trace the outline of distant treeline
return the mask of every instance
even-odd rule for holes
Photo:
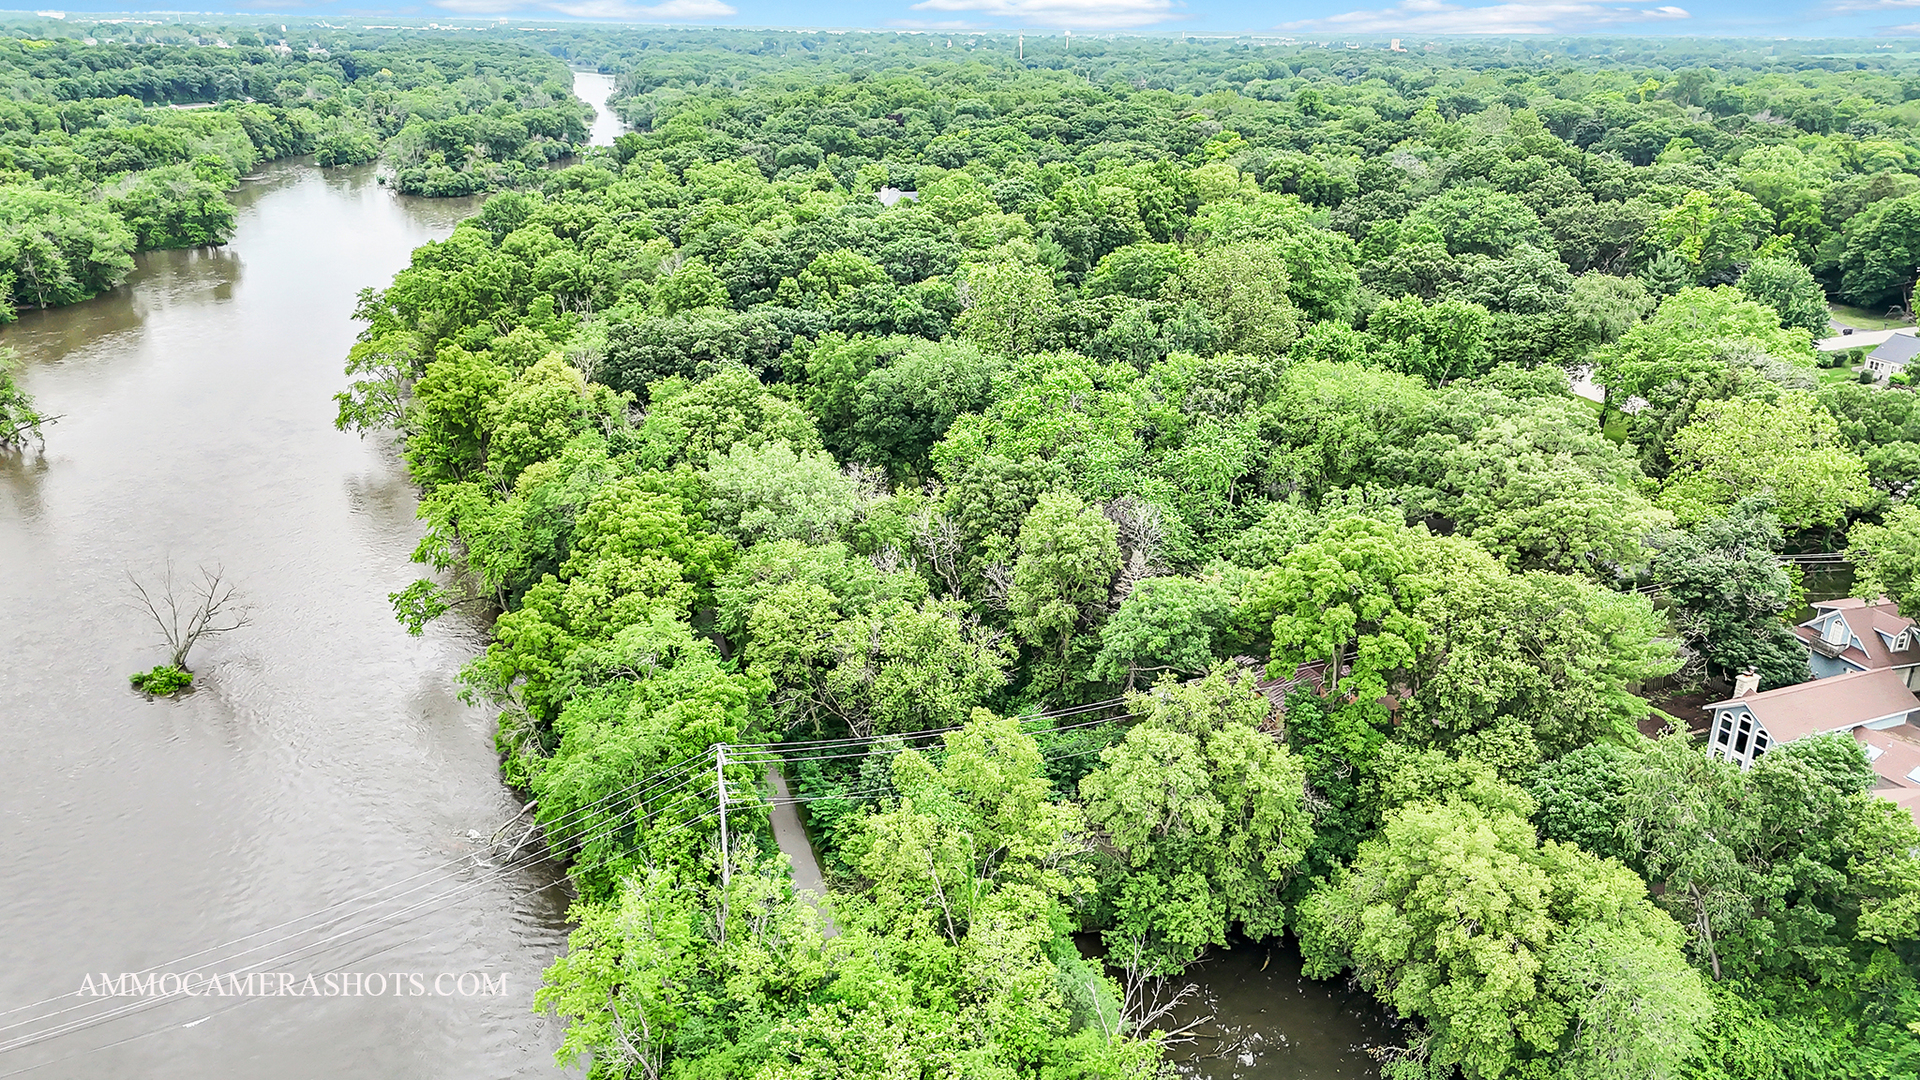
[[[112,287],[130,268],[133,251],[223,243],[232,234],[234,213],[224,193],[262,162],[311,153],[321,166],[359,164],[383,158],[400,192],[445,197],[526,184],[551,161],[572,154],[585,139],[591,108],[572,96],[566,65],[551,56],[514,43],[376,34],[264,39],[262,27],[243,27],[170,44],[78,38],[0,37],[0,288],[6,293],[0,319],[11,319],[14,308],[72,303]],[[109,34],[119,27],[83,27],[89,33]]]

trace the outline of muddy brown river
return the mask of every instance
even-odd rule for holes
[[[237,192],[238,233],[227,248],[144,254],[126,285],[87,304],[24,315],[0,334],[22,356],[24,385],[58,421],[43,452],[0,458],[0,734],[9,748],[9,783],[0,790],[0,849],[7,853],[0,932],[0,1076],[38,1064],[31,1076],[468,1078],[552,1076],[557,1026],[530,1011],[541,971],[564,945],[566,897],[544,866],[495,878],[478,863],[440,870],[447,861],[486,852],[469,834],[490,834],[519,809],[497,777],[489,716],[456,699],[456,672],[478,645],[477,629],[446,625],[410,639],[392,618],[385,596],[414,579],[415,494],[388,441],[338,434],[331,424],[356,291],[388,280],[418,244],[446,235],[474,203],[400,198],[376,184],[371,169],[329,170],[284,163]],[[410,995],[305,997],[177,998],[23,1046],[18,1041],[140,1000],[74,999],[20,1009],[77,990],[100,973],[226,971],[359,926],[376,932],[264,968],[297,976],[341,970],[504,977],[504,996]],[[171,557],[179,571],[219,563],[246,596],[253,623],[192,657],[201,685],[181,699],[150,701],[128,689],[127,675],[165,660],[146,615],[128,605],[128,572],[153,580]],[[239,958],[239,947],[174,963],[182,957],[334,905],[348,920]],[[360,898],[398,882],[432,886],[374,911]],[[267,946],[289,933],[285,927],[244,943]]]

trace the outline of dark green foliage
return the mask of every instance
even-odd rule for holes
[[[231,236],[234,224],[232,207],[224,195],[238,180],[228,164],[217,158],[203,158],[192,166],[166,166],[131,175],[108,189],[108,205],[129,225],[139,250],[198,247],[225,243]]]
[[[1810,677],[1805,646],[1794,637],[1784,618],[1800,609],[1803,594],[1796,570],[1782,565],[1775,557],[1782,543],[1779,524],[1764,502],[1746,501],[1728,516],[1704,522],[1689,532],[1673,534],[1664,541],[1654,563],[1654,578],[1683,615],[1677,620],[1680,633],[1705,665],[1703,673],[1725,677],[1752,666],[1760,671],[1763,689],[1806,681]]]
[[[1608,743],[1594,743],[1538,765],[1529,777],[1528,792],[1538,806],[1534,818],[1543,838],[1574,844],[1593,854],[1606,858],[1620,859],[1626,856],[1626,845],[1618,827],[1626,805],[1631,772],[1639,763],[1634,750]]]

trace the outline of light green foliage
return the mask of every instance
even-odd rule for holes
[[[1907,393],[1888,393],[1854,382],[1823,385],[1817,396],[1837,422],[1842,438],[1867,461],[1870,477],[1878,490],[1896,491],[1920,478],[1920,396]]]
[[[1064,665],[1083,626],[1102,622],[1111,584],[1121,565],[1116,526],[1095,506],[1089,506],[1069,492],[1051,492],[1041,496],[1020,526],[1006,604],[1019,634],[1035,648],[1054,651]]]
[[[978,712],[964,730],[948,734],[937,762],[913,749],[896,754],[891,771],[899,801],[868,819],[850,849],[871,890],[835,909],[844,933],[828,949],[838,977],[826,999],[781,1025],[776,1035],[796,1064],[769,1075],[803,1077],[921,1076],[928,1067],[962,1075],[1068,1075],[1141,1078],[1150,1074],[1149,1059],[1120,1029],[1111,983],[1081,962],[1061,932],[1064,903],[1089,891],[1093,884],[1080,870],[1084,851],[1079,810],[1073,803],[1050,801],[1037,746],[1011,722]]]
[[[1692,421],[1672,438],[1673,471],[1663,486],[1660,502],[1687,526],[1726,512],[1747,495],[1769,496],[1782,523],[1796,530],[1839,523],[1848,510],[1861,505],[1871,496],[1865,463],[1840,441],[1834,420],[1810,393],[1787,393],[1773,403],[1751,398],[1701,402]]]
[[[148,671],[130,675],[130,683],[134,689],[151,695],[164,697],[173,695],[191,686],[194,677],[191,672],[173,665],[160,665]]]
[[[725,306],[728,297],[725,285],[703,259],[696,257],[684,262],[655,283],[652,301],[660,314],[671,315],[703,308]]]
[[[366,334],[350,349],[344,373],[354,379],[348,389],[334,395],[338,408],[335,425],[340,431],[352,430],[362,434],[398,427],[404,422],[408,384],[423,371],[425,362],[412,335],[394,333],[376,339]]]
[[[1007,371],[994,403],[980,415],[959,417],[931,455],[935,470],[956,481],[963,473],[985,466],[985,458],[1000,457],[1012,461],[1047,461],[1063,473],[1077,489],[1097,498],[1114,498],[1135,485],[1146,449],[1142,442],[1143,405],[1137,392],[1138,374],[1129,366],[1101,362],[1072,354],[1050,353],[1027,357]]]
[[[14,372],[18,362],[17,353],[9,347],[0,349],[0,448],[23,446],[28,439],[43,440],[42,426],[52,421],[37,409],[33,399],[15,383]]]
[[[738,541],[751,542],[778,539],[801,539],[820,542],[836,538],[859,514],[871,496],[857,480],[843,472],[828,455],[819,451],[796,452],[781,440],[754,447],[742,441],[724,455],[715,450],[704,474],[710,487],[709,518]]]
[[[558,455],[562,448],[594,419],[610,415],[624,417],[624,407],[615,394],[603,387],[590,387],[557,353],[548,355],[515,376],[485,411],[484,422],[487,432],[487,455],[490,469],[501,482],[511,484],[528,465]]]
[[[1776,310],[1784,327],[1805,329],[1816,338],[1827,337],[1831,324],[1825,293],[1806,268],[1797,262],[1786,258],[1773,257],[1755,260],[1741,277],[1737,287],[1749,297]]]
[[[1280,356],[1298,335],[1297,317],[1288,296],[1288,269],[1275,245],[1248,243],[1204,248],[1178,278],[1170,280],[1165,289],[1170,299],[1194,304],[1202,322],[1181,332],[1194,339],[1204,352],[1237,352],[1263,356]]]
[[[1852,737],[1843,733],[1811,737],[1771,748],[1750,771],[1704,753],[1679,734],[1654,742],[1631,777],[1621,827],[1631,862],[1644,868],[1647,880],[1658,885],[1660,901],[1688,930],[1692,951],[1716,979],[1727,976],[1803,978],[1847,964],[1873,942],[1908,938],[1920,929],[1920,877],[1907,854],[1920,836],[1907,813],[1870,792],[1874,775]]]
[[[580,665],[594,663],[594,643],[617,634],[622,627],[666,615],[677,617],[726,560],[731,546],[699,527],[704,523],[688,515],[679,500],[645,478],[624,478],[595,487],[578,507],[571,551],[563,563],[531,584],[516,610],[505,612],[495,624],[493,645],[469,667],[470,684],[491,697],[515,701],[543,723],[555,717],[578,681],[587,677]]]
[[[1422,1020],[1432,1035],[1425,1049],[1433,1066],[1472,1078],[1544,1075],[1678,1077],[1712,1011],[1704,986],[1682,958],[1680,929],[1646,899],[1643,883],[1625,867],[1551,840],[1540,844],[1529,821],[1508,809],[1485,809],[1469,801],[1412,802],[1389,815],[1377,838],[1364,843],[1351,869],[1316,890],[1301,908],[1301,935],[1310,973],[1325,975],[1348,967],[1402,1016]]]
[[[1155,577],[1137,582],[1101,631],[1102,646],[1090,669],[1096,677],[1112,682],[1122,682],[1131,691],[1137,682],[1153,681],[1161,673],[1196,674],[1209,668],[1214,660],[1214,642],[1226,630],[1232,604],[1230,595],[1219,581],[1177,577]]]
[[[408,467],[419,480],[431,484],[457,480],[477,470],[483,464],[488,434],[487,413],[505,393],[513,375],[484,353],[476,354],[454,346],[443,350],[425,366],[424,374],[414,386],[403,420]]]
[[[1103,257],[1088,282],[1095,296],[1118,295],[1143,300],[1159,298],[1165,284],[1182,275],[1192,258],[1187,252],[1177,246],[1165,244],[1142,243],[1123,247]]]
[[[701,754],[714,743],[740,741],[767,694],[767,684],[756,675],[728,672],[711,642],[694,636],[684,621],[658,609],[569,656],[570,673],[577,682],[552,727],[558,742],[551,756],[528,758],[532,789],[539,801],[536,817],[546,825],[549,842],[567,852],[589,896],[604,897],[618,877],[634,867],[638,851],[657,864],[696,860],[711,830],[676,828],[700,816],[694,800],[642,802],[643,780]],[[701,774],[706,800],[712,798],[712,769]]]
[[[1551,757],[1600,740],[1624,744],[1638,739],[1637,724],[1649,714],[1648,702],[1635,691],[1650,680],[1674,672],[1681,664],[1664,622],[1646,597],[1625,595],[1574,577],[1538,572],[1510,575],[1496,568],[1461,559],[1445,585],[1428,597],[1418,614],[1428,627],[1427,663],[1404,721],[1410,740],[1424,732],[1472,740],[1498,739],[1503,731]]]
[[[1282,892],[1313,839],[1301,766],[1265,727],[1272,705],[1248,680],[1217,669],[1202,681],[1183,685],[1169,679],[1129,700],[1138,722],[1119,745],[1101,751],[1101,767],[1081,780],[1089,820],[1104,831],[1120,858],[1107,886],[1116,918],[1106,936],[1115,953],[1154,973],[1173,973],[1199,957],[1208,946],[1225,946],[1230,928],[1258,941],[1282,930]]]
[[[234,227],[233,207],[225,199],[225,191],[237,185],[238,177],[231,166],[217,158],[203,158],[190,165],[171,165],[128,175],[106,188],[107,205],[127,223],[139,250],[196,247],[223,244],[231,237]]]
[[[697,384],[673,381],[654,385],[650,410],[638,429],[641,461],[652,467],[666,467],[684,462],[706,464],[714,452],[729,452],[739,443],[754,449],[771,442],[785,442],[795,453],[820,450],[821,442],[814,422],[805,409],[769,392],[750,372],[738,367],[726,369]]]
[[[1920,506],[1903,502],[1894,508],[1881,523],[1862,522],[1854,525],[1847,535],[1847,555],[1855,570],[1855,593],[1870,598],[1886,596],[1897,600],[1902,614],[1911,617],[1920,610]]]
[[[1712,192],[1693,190],[1654,224],[1649,237],[1662,250],[1673,252],[1685,258],[1696,278],[1749,261],[1773,229],[1772,215],[1749,194],[1739,190],[1721,189]]]
[[[1456,188],[1441,194],[1421,207],[1410,220],[1413,225],[1429,224],[1437,231],[1450,253],[1457,256],[1472,253],[1499,257],[1523,242],[1538,247],[1547,247],[1544,232],[1535,213],[1516,196],[1483,188]]]
[[[972,269],[965,285],[965,306],[954,327],[959,336],[983,349],[1009,355],[1021,355],[1047,347],[1060,312],[1059,299],[1050,277],[1042,270],[1013,263],[1004,263]]]
[[[1353,316],[1361,283],[1353,265],[1359,261],[1358,249],[1346,235],[1314,226],[1308,209],[1295,197],[1263,193],[1250,198],[1208,202],[1195,223],[1195,232],[1216,244],[1262,243],[1271,245],[1286,266],[1289,295],[1295,308],[1308,320],[1346,320]]]
[[[1493,380],[1478,388],[1457,387],[1431,399],[1427,409],[1403,422],[1407,442],[1381,448],[1379,473],[1406,481],[1409,517],[1432,515],[1450,522],[1513,568],[1584,572],[1603,579],[1644,561],[1644,539],[1671,520],[1642,494],[1643,478],[1631,455],[1605,438],[1592,423],[1589,407],[1560,388],[1543,395],[1517,384],[1509,394]]]
[[[1794,384],[1813,363],[1810,341],[1803,330],[1783,330],[1775,309],[1754,302],[1734,288],[1686,289],[1664,300],[1655,314],[1595,354],[1595,380],[1606,388],[1609,402],[1619,406],[1637,397],[1650,404],[1632,419],[1631,436],[1650,472],[1660,476],[1670,467],[1667,444],[1675,432],[1688,421],[1697,402],[1726,398],[1749,389],[1764,393],[1781,384]]]
[[[1268,470],[1271,482],[1287,491],[1297,491],[1316,503],[1330,489],[1360,485],[1372,479],[1375,464],[1394,441],[1393,432],[1408,416],[1417,414],[1430,399],[1425,384],[1418,378],[1342,364],[1316,362],[1295,364],[1284,373],[1272,400],[1259,412],[1262,438],[1276,446]]]
[[[0,186],[0,293],[4,293],[7,321],[18,306],[46,307],[73,303],[112,288],[132,269],[133,234],[112,211],[71,195],[16,186]]]
[[[890,279],[885,270],[871,259],[856,252],[842,249],[820,255],[800,273],[797,284],[811,305],[830,309],[862,288],[888,284]]]
[[[1699,276],[1693,264],[1682,254],[1668,250],[1663,250],[1654,255],[1641,270],[1639,276],[1650,296],[1663,300],[1697,284]]]
[[[1486,339],[1490,326],[1487,311],[1478,304],[1449,299],[1429,306],[1414,297],[1404,297],[1375,309],[1368,317],[1368,330],[1380,343],[1380,358],[1390,367],[1405,374],[1419,376],[1437,384],[1481,374],[1492,362]]]
[[[984,626],[961,603],[925,600],[918,607],[902,602],[847,620],[836,629],[829,647],[834,664],[820,682],[821,713],[837,718],[858,734],[924,731],[956,726],[1004,686],[1018,650],[1002,632]]]
[[[467,689],[499,704],[504,775],[533,793],[583,896],[580,934],[543,993],[598,1078],[1146,1080],[1169,1066],[1103,964],[1168,972],[1235,936],[1299,932],[1319,973],[1345,968],[1411,1023],[1391,1076],[1736,1080],[1909,1076],[1920,1066],[1916,835],[1845,738],[1776,746],[1746,775],[1634,732],[1673,688],[1756,662],[1771,686],[1807,673],[1783,620],[1801,599],[1777,520],[1743,499],[1763,488],[1793,528],[1860,517],[1861,588],[1904,589],[1902,501],[1920,474],[1920,417],[1909,394],[1815,380],[1818,281],[1874,306],[1904,300],[1898,208],[1920,181],[1898,51],[1835,61],[1804,46],[1623,45],[1602,62],[1556,44],[1454,42],[1417,55],[1320,47],[1119,37],[1075,49],[1070,71],[1009,39],[602,27],[557,30],[552,53],[620,76],[614,104],[634,129],[561,171],[539,167],[578,137],[559,65],[505,28],[395,44],[357,72],[297,55],[203,111],[43,94],[50,73],[85,93],[132,84],[67,40],[1,42],[0,144],[10,186],[91,207],[214,157],[239,172],[292,152],[358,158],[377,139],[404,192],[538,183],[494,198],[360,304],[341,425],[401,430],[427,530],[416,556],[439,573],[393,594],[409,628],[469,602],[499,609]],[[730,766],[727,885],[718,860],[711,745],[789,743],[786,780],[807,803],[839,936],[824,941],[767,838],[762,762]],[[1027,716],[1148,684],[1133,721],[1035,732],[978,710]],[[1283,714],[1227,673],[1181,683],[1243,653],[1291,680]],[[1563,374],[1591,360],[1611,400],[1598,417]],[[664,768],[679,801],[632,800]],[[307,30],[342,58],[360,31]],[[1083,959],[1074,934],[1101,934],[1108,955]],[[1658,601],[1633,594],[1651,558]]]
[[[1316,538],[1294,549],[1255,584],[1239,618],[1270,623],[1273,651],[1272,673],[1283,673],[1306,661],[1327,661],[1329,689],[1337,687],[1359,701],[1370,702],[1386,694],[1398,673],[1412,667],[1426,643],[1429,627],[1417,612],[1434,587],[1425,558],[1433,545],[1423,530],[1405,529],[1363,517],[1348,517],[1330,522]]]
[[[1601,345],[1613,343],[1655,310],[1656,301],[1639,279],[1589,272],[1576,278],[1567,305],[1567,314],[1577,336],[1584,342]]]

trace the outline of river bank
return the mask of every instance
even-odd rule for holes
[[[0,339],[21,352],[23,386],[63,418],[43,454],[0,458],[0,643],[11,662],[0,669],[0,728],[17,761],[0,807],[12,859],[36,872],[10,876],[0,914],[10,962],[0,966],[0,1010],[76,991],[88,973],[137,971],[356,897],[478,851],[469,832],[488,833],[519,810],[497,773],[490,716],[457,700],[455,675],[480,644],[477,626],[442,625],[413,640],[395,622],[384,597],[416,576],[408,557],[420,533],[413,488],[388,441],[340,435],[331,425],[356,292],[404,267],[414,247],[447,233],[477,202],[397,198],[374,182],[372,167],[327,171],[285,162],[235,194],[238,234],[226,248],[144,254],[127,284],[87,304],[25,314]],[[45,1062],[131,1038],[45,1075],[550,1077],[558,1027],[529,1009],[544,966],[564,947],[566,897],[550,867],[477,886],[355,946],[380,970],[505,975],[506,998],[256,1000],[228,1014],[196,1002],[173,1003],[8,1054],[10,1068]],[[176,701],[147,701],[127,689],[126,676],[160,659],[143,615],[125,606],[125,573],[152,574],[170,555],[180,566],[220,562],[249,599],[254,625],[194,656],[200,688]]]

